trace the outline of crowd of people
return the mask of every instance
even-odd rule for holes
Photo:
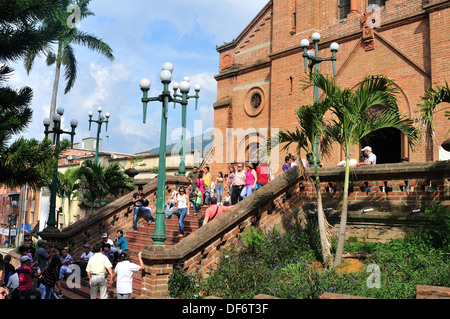
[[[16,269],[11,262],[12,257],[9,253],[4,256],[0,255],[0,299],[59,299],[63,297],[63,289],[60,283],[74,274],[89,282],[91,299],[96,299],[98,294],[101,299],[107,299],[108,280],[110,285],[115,284],[117,299],[129,299],[133,290],[133,273],[145,269],[140,252],[138,255],[139,265],[130,262],[130,252],[122,230],[116,232],[117,239],[114,243],[105,232],[101,240],[91,248],[90,244],[83,244],[83,252],[77,260],[71,256],[68,249],[47,248],[47,242],[39,239],[37,243],[38,248],[34,249],[32,239],[28,240],[27,244],[19,247],[20,264]]]
[[[169,218],[173,215],[178,216],[179,222],[179,237],[184,237],[184,219],[189,213],[192,204],[195,217],[202,211],[202,207],[208,207],[199,222],[199,226],[201,226],[227,210],[227,208],[250,196],[254,192],[266,184],[273,179],[273,175],[269,166],[263,163],[260,164],[255,167],[252,163],[240,163],[235,166],[231,165],[227,172],[218,171],[214,179],[208,165],[201,169],[195,165],[187,177],[190,183],[187,187],[182,186],[178,186],[172,192],[167,200],[165,218]],[[217,211],[217,214],[208,214],[212,211]]]
[[[89,282],[91,299],[96,299],[98,294],[102,300],[107,298],[107,285],[115,282],[117,299],[129,299],[132,292],[133,273],[145,269],[139,252],[139,265],[130,262],[130,253],[122,230],[118,230],[116,235],[118,239],[114,242],[108,238],[108,233],[103,233],[101,241],[92,247],[88,244],[83,244],[83,253],[77,258],[73,258],[67,249],[46,248],[47,244],[46,240],[39,240],[37,249],[33,248],[33,243],[30,239],[25,246],[19,246],[20,264],[16,269],[11,263],[11,255],[0,256],[0,281],[2,285],[0,292],[0,298],[21,299],[57,299],[62,297],[64,291],[60,282],[72,275],[76,268],[72,265],[77,265],[80,272],[80,278]],[[228,173],[218,172],[214,179],[208,165],[201,169],[194,167],[187,177],[191,185],[184,187],[178,185],[168,198],[165,217],[169,218],[174,214],[178,216],[179,222],[179,237],[184,237],[184,219],[189,213],[192,204],[196,215],[206,208],[202,217],[199,221],[199,227],[211,221],[225,212],[233,205],[246,198],[259,188],[273,180],[273,175],[268,165],[262,163],[256,167],[251,163],[239,164],[230,167]],[[146,219],[148,223],[154,222],[148,202],[143,193],[143,188],[139,186],[137,192],[133,194],[132,201],[134,207],[133,224],[133,229],[137,230],[137,215],[142,211],[146,213]]]

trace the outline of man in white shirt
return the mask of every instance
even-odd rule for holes
[[[110,282],[112,285],[114,275],[112,265],[109,259],[101,251],[103,244],[99,243],[95,245],[93,250],[94,254],[89,260],[86,270],[89,278],[90,289],[90,293],[91,299],[96,299],[98,291],[100,294],[100,299],[108,299],[107,292],[107,281],[106,276],[108,272],[110,276]]]
[[[80,257],[75,263],[76,264],[80,267],[81,273],[81,278],[84,280],[88,280],[88,275],[87,277],[86,269],[89,259],[94,255],[92,251],[90,250],[91,246],[90,244],[87,244],[83,245],[83,247],[84,252],[83,253]]]
[[[115,272],[117,299],[130,299],[131,294],[133,291],[132,285],[133,283],[133,273],[139,271],[144,271],[144,264],[141,256],[143,252],[139,252],[138,256],[140,265],[129,262],[130,254],[128,250],[124,250],[119,256],[119,261],[116,266],[114,272]]]
[[[369,146],[367,146],[361,150],[363,153],[365,157],[363,162],[359,162],[359,165],[376,165],[376,161],[377,159],[376,155],[372,152],[372,148]]]

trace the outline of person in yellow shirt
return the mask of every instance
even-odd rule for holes
[[[211,193],[211,186],[212,176],[210,172],[210,169],[207,165],[204,169],[204,173],[203,177],[204,183],[205,197],[204,201],[206,205],[209,205],[210,201]]]
[[[110,282],[112,285],[114,276],[113,269],[112,265],[108,257],[101,252],[102,246],[103,244],[99,243],[94,246],[93,250],[94,254],[89,260],[86,269],[88,275],[90,287],[90,295],[91,299],[96,299],[98,291],[100,294],[100,299],[108,299],[107,292],[107,281],[106,276],[108,272],[110,276]]]

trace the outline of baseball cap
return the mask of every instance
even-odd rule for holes
[[[102,238],[107,238],[108,236],[108,234],[107,233],[103,233]]]
[[[31,259],[30,258],[28,255],[24,255],[20,257],[20,262],[22,263],[27,261]]]
[[[372,151],[372,148],[369,146],[364,147],[361,151],[366,151],[364,150]]]

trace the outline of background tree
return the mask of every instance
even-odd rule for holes
[[[23,59],[28,51],[41,52],[50,46],[53,40],[57,38],[58,32],[55,28],[41,24],[44,19],[54,16],[57,0],[5,0],[0,2],[0,121],[0,183],[10,187],[28,184],[34,188],[39,188],[50,184],[52,168],[56,159],[64,148],[68,146],[68,143],[63,143],[57,148],[53,148],[50,141],[40,142],[34,139],[30,140],[20,138],[10,145],[10,139],[16,134],[23,133],[31,120],[33,111],[30,106],[33,94],[31,88],[26,87],[16,90],[4,84],[14,71],[7,63]]]
[[[108,194],[112,194],[117,198],[119,195],[121,190],[133,190],[135,187],[130,177],[126,176],[119,164],[110,164],[109,166],[105,167],[100,164],[96,164],[90,160],[86,160],[80,167],[77,172],[79,182],[79,186],[83,196],[90,204],[90,214],[92,214],[96,202],[101,204]]]
[[[77,61],[73,45],[81,45],[99,53],[106,57],[111,61],[114,61],[112,50],[105,42],[93,35],[79,30],[73,22],[78,22],[89,16],[94,16],[94,13],[89,10],[88,6],[91,0],[58,0],[56,6],[56,15],[50,16],[44,20],[43,25],[53,30],[58,29],[58,36],[55,50],[49,49],[46,50],[46,62],[49,67],[55,65],[55,74],[52,95],[50,110],[50,118],[54,114],[56,109],[58,89],[62,65],[64,68],[64,74],[66,83],[64,93],[67,94],[73,87],[77,77]],[[33,50],[29,50],[24,60],[25,70],[29,73],[39,52]]]
[[[30,50],[37,53],[45,51],[58,36],[59,30],[49,25],[42,24],[42,20],[54,18],[56,14],[55,10],[58,0],[2,0],[0,4],[0,62],[17,61],[24,58]]]
[[[347,221],[349,177],[350,171],[349,161],[352,148],[359,144],[362,139],[368,135],[381,129],[391,128],[400,130],[408,139],[410,147],[414,147],[420,137],[420,133],[413,125],[413,120],[401,115],[398,109],[396,95],[398,93],[393,81],[384,76],[367,76],[354,91],[346,88],[342,89],[336,85],[334,78],[319,73],[315,83],[327,96],[319,103],[325,105],[332,112],[329,122],[326,127],[324,140],[337,142],[344,154],[346,163],[345,170],[344,190],[338,240],[334,262],[334,266],[339,266],[342,260],[345,238]],[[375,106],[384,108],[374,116],[370,109]]]
[[[49,187],[51,184],[53,171],[55,162],[63,151],[68,147],[70,143],[67,139],[60,143],[58,147],[53,147],[51,142],[48,138],[41,142],[35,139],[28,140],[24,138],[20,138],[0,153],[0,183],[10,187],[21,186],[27,184],[34,189],[38,189],[42,187]]]

